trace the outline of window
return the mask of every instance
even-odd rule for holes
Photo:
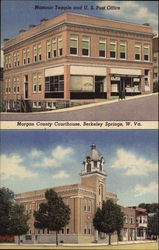
[[[27,64],[26,63],[26,50],[24,48],[23,52],[22,57],[23,55],[23,65]]]
[[[27,64],[31,63],[30,62],[30,52],[28,47],[27,52]]]
[[[52,52],[53,54],[52,55],[54,59],[56,56],[56,39],[55,37],[52,41]]]
[[[38,92],[41,92],[41,74],[38,74]]]
[[[88,212],[92,212],[91,211],[92,204],[91,201],[88,201]]]
[[[21,65],[20,64],[20,55],[18,51],[17,53],[17,66]]]
[[[19,78],[17,78],[17,93],[19,93],[20,89],[19,82]]]
[[[70,228],[66,227],[66,234],[69,234],[69,229]]]
[[[17,56],[15,52],[13,55],[14,67],[18,66],[17,65],[16,62],[17,60]]]
[[[106,57],[106,40],[101,38],[99,42],[99,57]]]
[[[11,58],[9,54],[8,58],[9,68],[11,68]]]
[[[91,224],[89,224],[88,233],[89,234],[91,234]]]
[[[134,217],[132,215],[130,218],[130,224],[134,224]]]
[[[37,60],[37,46],[34,46],[33,48],[33,52],[34,62],[38,61]]]
[[[84,230],[84,234],[87,234],[87,224],[85,222]]]
[[[38,47],[38,60],[41,61],[42,60],[41,49],[41,44],[39,44]]]
[[[11,91],[11,82],[9,78],[8,83],[8,92],[10,95]]]
[[[128,223],[128,216],[126,214],[124,217],[124,223]]]
[[[5,67],[8,68],[8,56],[6,56],[5,59]]]
[[[145,45],[144,48],[144,61],[149,61],[149,45]]]
[[[8,80],[6,80],[5,91],[7,95],[8,92]]]
[[[122,41],[120,43],[120,59],[126,59],[126,42]]]
[[[90,54],[90,38],[86,37],[83,37],[82,42],[82,55],[87,56],[91,55]]]
[[[149,90],[150,80],[149,74],[149,70],[147,69],[145,69],[144,74],[144,78],[145,86],[148,88],[145,90]]]
[[[50,41],[48,41],[47,44],[47,59],[50,59],[51,57],[51,52]]]
[[[64,228],[62,228],[61,233],[62,234],[64,234]]]
[[[13,92],[15,95],[16,91],[16,78],[14,78],[13,83]]]
[[[87,211],[87,201],[88,200],[84,199],[84,211]]]
[[[141,45],[140,44],[136,44],[135,47],[135,60],[141,60]]]
[[[70,40],[70,54],[75,55],[79,54],[78,53],[78,36],[76,35],[71,35]]]
[[[62,56],[62,45],[63,47],[62,42],[62,37],[60,37],[62,36],[58,37],[58,56]]]
[[[111,41],[110,44],[110,58],[116,58],[116,41]]]
[[[54,102],[47,102],[46,104],[46,108],[51,109],[56,109]]]
[[[36,81],[37,79],[36,74],[33,74],[33,93],[37,92],[36,91]]]

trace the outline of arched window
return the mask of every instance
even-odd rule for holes
[[[89,163],[87,163],[87,172],[91,172],[91,164]]]

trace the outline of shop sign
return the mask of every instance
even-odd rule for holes
[[[111,81],[120,81],[120,77],[111,77]]]
[[[140,78],[133,78],[133,82],[140,82]]]

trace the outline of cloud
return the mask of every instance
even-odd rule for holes
[[[22,165],[23,159],[17,154],[10,156],[4,154],[0,156],[0,162],[1,166],[0,171],[0,178],[4,179],[8,179],[10,177],[17,177],[22,179],[26,178],[30,178],[37,177],[38,175],[38,174],[27,169]]]
[[[35,149],[34,148],[31,152],[31,157],[36,158],[40,157],[43,153],[42,151]]]
[[[152,182],[148,184],[149,185],[144,186],[140,184],[136,184],[135,188],[131,191],[134,192],[135,192],[135,197],[141,196],[145,194],[151,193],[155,194],[153,193],[157,193],[158,188],[158,184],[156,182]]]
[[[59,167],[67,161],[70,161],[73,153],[75,151],[70,147],[63,147],[59,145],[60,146],[58,146],[54,149],[52,151],[49,155],[44,157],[41,161],[42,162],[36,163],[34,164],[37,166],[46,168],[49,167]]]
[[[124,171],[124,174],[127,175],[136,175],[141,176],[145,175],[145,176],[153,172],[157,172],[158,168],[158,167],[157,163],[153,163],[153,162],[142,157],[138,157],[133,153],[124,149],[118,149],[117,152],[117,156],[112,166],[112,168],[125,170]]]
[[[60,171],[56,174],[51,177],[54,179],[65,179],[70,177],[70,175],[64,171],[62,171],[64,170]]]
[[[158,18],[157,13],[152,12],[146,5],[144,7],[144,0],[143,3],[140,1],[140,4],[134,1],[107,1],[107,7],[108,5],[115,6],[119,6],[120,8],[120,10],[112,10],[105,12],[105,14],[109,14],[116,17],[117,16],[129,20],[137,22],[140,24],[145,23],[143,22],[149,23],[152,25],[153,25],[157,26],[158,22]],[[102,6],[106,4],[104,3],[103,5],[103,2],[101,2],[97,4]]]

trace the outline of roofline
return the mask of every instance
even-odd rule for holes
[[[151,26],[152,25],[148,26],[142,24],[134,23],[127,21],[121,21],[117,19],[110,19],[102,17],[95,16],[83,14],[71,12],[69,11],[70,12],[66,12],[56,16],[57,18],[57,16],[61,16],[67,14],[72,14],[80,16],[90,17],[101,20],[101,19],[104,20],[116,22],[118,23],[131,24],[135,26],[137,25],[139,26],[143,26],[148,28],[149,27],[153,27]],[[49,19],[48,21],[52,19],[54,18]]]
[[[22,40],[17,42],[12,45],[6,46],[3,44],[3,47],[5,47],[3,50],[5,50],[20,43],[22,43],[41,34],[46,33],[53,30],[59,26],[62,25],[72,24],[77,25],[85,26],[94,28],[105,29],[115,31],[127,32],[127,30],[125,28],[124,30],[119,28],[105,27],[97,25],[82,23],[74,22],[76,21],[63,20],[62,22],[58,23],[52,27],[49,28],[49,29],[41,31],[26,38],[27,39],[22,39]],[[77,15],[80,16],[84,16],[90,18],[94,18],[100,20],[105,20],[113,22],[123,23],[127,23],[129,22],[118,21],[116,20],[103,18],[97,17],[81,14],[71,12],[67,12],[56,16],[46,21],[47,22],[48,22],[58,17],[63,16],[69,14]],[[129,33],[140,34],[148,36],[152,36],[153,32],[151,33],[135,31],[129,30]],[[143,26],[147,28],[150,27],[152,28],[151,26],[147,26],[149,27],[140,24],[129,23],[129,24],[141,26],[143,27]],[[16,35],[10,38],[8,42],[15,38],[19,36],[19,34]],[[40,28],[41,22],[40,24],[35,27],[39,26]],[[29,29],[25,31],[27,32],[31,29]]]

